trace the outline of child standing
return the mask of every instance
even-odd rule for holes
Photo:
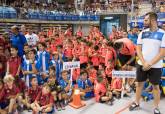
[[[21,58],[16,54],[18,54],[18,50],[17,47],[12,47],[10,48],[11,50],[11,56],[7,62],[7,74],[10,74],[14,77],[19,76],[20,72],[21,64]]]
[[[67,102],[71,100],[72,92],[72,82],[68,74],[68,71],[64,70],[63,72],[62,70],[62,78],[59,83],[63,90],[64,90],[63,94],[62,94],[64,99],[66,100],[64,101],[68,101]]]
[[[40,65],[41,65],[39,70],[40,74],[41,78],[40,76],[39,82],[40,84],[44,84],[42,83],[47,82],[48,78],[48,73],[50,61],[50,54],[46,51],[46,47],[45,43],[40,42],[39,44],[38,42],[38,50],[39,48],[38,55],[38,59],[40,63]]]
[[[35,58],[36,54],[36,50],[34,49],[30,50],[28,53],[28,58],[30,59],[23,61],[22,66],[22,71],[25,77],[24,77],[26,84],[27,87],[31,86],[30,85],[30,78],[33,76],[37,76],[37,75],[40,65],[39,60],[38,62]]]

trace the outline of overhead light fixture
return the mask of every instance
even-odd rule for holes
[[[103,19],[110,20],[111,20],[115,17],[106,17]]]

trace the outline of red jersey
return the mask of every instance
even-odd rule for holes
[[[122,79],[119,78],[115,78],[112,82],[111,88],[114,89],[122,89]]]
[[[93,84],[95,80],[97,75],[97,71],[95,69],[91,69],[88,71],[89,79],[90,79]]]
[[[13,86],[11,89],[6,85],[5,84],[4,90],[4,94],[6,99],[7,99],[11,96],[16,96],[20,91],[16,86],[14,83]]]
[[[105,95],[107,90],[106,89],[105,85],[101,83],[96,83],[95,88],[94,92],[95,90],[95,98],[96,102],[99,102],[100,98]]]
[[[28,88],[27,87],[25,83],[22,79],[18,78],[19,79],[14,82],[17,83],[17,86],[21,93],[22,92],[26,92],[24,91]]]
[[[27,95],[30,99],[30,102],[33,103],[37,97],[38,94],[42,91],[41,87],[37,86],[36,89],[33,89],[32,87],[27,90]]]
[[[93,66],[99,66],[100,63],[99,58],[99,52],[97,51],[93,51],[91,61],[93,64]]]
[[[70,58],[73,57],[72,50],[72,48],[70,47],[68,47],[64,49],[64,54],[65,56]]]
[[[72,77],[73,81],[77,81],[80,75],[80,68],[76,68],[78,69],[74,69],[73,72],[73,76]]]
[[[124,46],[123,47],[120,51],[121,54],[126,55],[135,55],[136,51],[135,46],[131,40],[127,38],[121,38],[123,39],[119,39],[114,42],[123,42]]]
[[[99,61],[101,62],[99,63],[104,63],[105,65],[105,59],[108,49],[107,47],[101,47],[100,50],[100,54],[101,56]]]
[[[56,46],[64,44],[63,43],[63,39],[60,37],[55,39],[56,45]]]
[[[74,49],[72,51],[73,56],[77,58],[79,57],[80,53],[80,48],[78,46],[74,47]]]
[[[41,92],[37,95],[36,100],[40,105],[40,106],[44,106],[50,104],[52,104],[53,106],[54,100],[54,99],[52,95],[50,94],[52,93],[46,94],[44,94]]]
[[[110,67],[106,67],[105,72],[108,77],[112,77],[112,72],[113,68]]]
[[[76,34],[77,36],[82,37],[83,35],[82,31],[77,31]]]
[[[17,73],[18,69],[21,64],[21,58],[17,56],[18,57],[10,57],[9,61],[8,59],[9,69],[9,74],[10,74],[15,77]]]
[[[79,58],[80,60],[80,64],[85,63],[89,62],[88,61],[88,47],[84,45],[81,45],[80,48],[80,54]]]
[[[105,59],[105,66],[108,66],[108,61],[111,60],[112,60],[113,66],[115,65],[115,60],[117,55],[116,54],[115,50],[113,48],[109,48],[106,54]]]

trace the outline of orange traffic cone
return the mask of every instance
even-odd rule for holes
[[[70,103],[69,104],[70,106],[77,109],[82,107],[86,105],[82,100],[81,102],[80,91],[81,90],[79,90],[77,85],[76,85],[74,90],[73,97],[73,101]]]

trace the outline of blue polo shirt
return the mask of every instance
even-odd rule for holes
[[[27,42],[25,36],[23,34],[19,33],[18,34],[18,35],[13,34],[10,39],[11,41],[11,45],[14,46],[18,48],[18,54],[21,58],[24,54],[24,51],[23,50],[24,46]]]

